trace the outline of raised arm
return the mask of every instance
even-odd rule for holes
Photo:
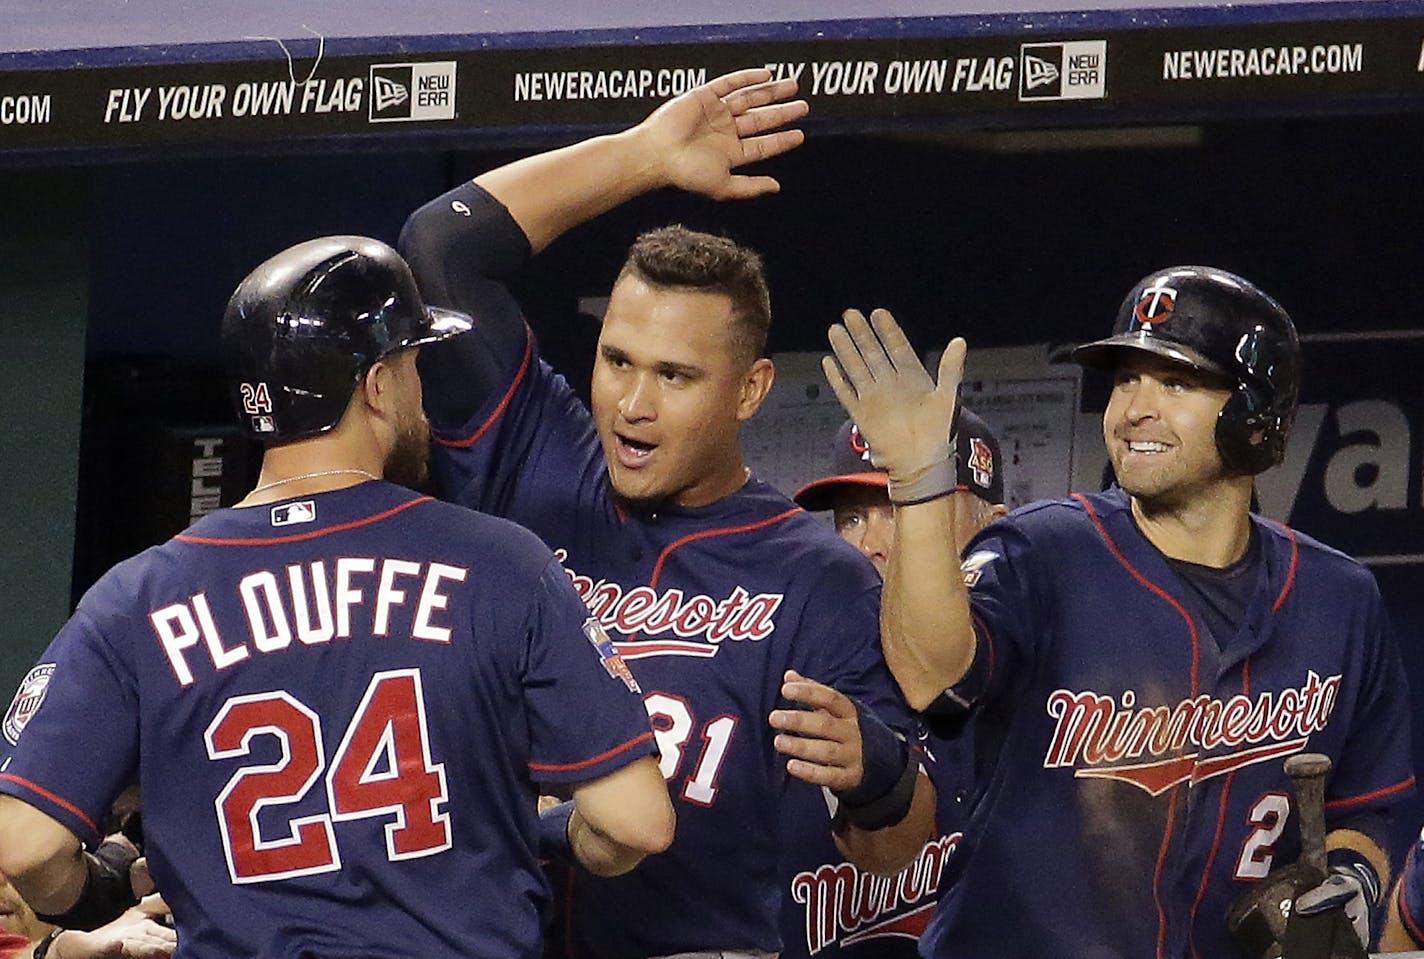
[[[663,104],[638,125],[620,133],[592,138],[563,148],[522,159],[479,176],[474,182],[503,203],[528,237],[531,251],[536,254],[564,232],[639,195],[664,187],[674,187],[718,199],[742,199],[777,191],[780,185],[771,177],[736,174],[736,168],[792,150],[805,138],[799,130],[777,129],[806,115],[807,103],[787,100],[797,92],[794,80],[772,81],[766,69],[747,69],[720,76]]]
[[[956,483],[950,434],[965,355],[965,342],[957,337],[948,345],[940,362],[938,384],[931,378],[889,312],[876,309],[868,320],[852,309],[828,333],[834,356],[822,361],[828,381],[870,445],[876,464],[887,469],[889,494],[894,505],[895,543],[886,572],[881,617],[881,638],[885,658],[910,707],[921,711],[964,676],[973,662],[976,640],[955,544],[954,515],[948,495]]]

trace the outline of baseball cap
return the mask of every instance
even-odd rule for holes
[[[806,484],[795,493],[794,501],[808,511],[831,510],[840,491],[855,486],[886,489],[888,475],[871,463],[869,446],[852,420],[847,420],[836,433],[833,447],[832,474]],[[1004,502],[1002,459],[998,440],[983,420],[963,407],[959,410],[956,452],[957,489],[970,491],[987,502],[995,504]]]

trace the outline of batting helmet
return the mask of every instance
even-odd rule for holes
[[[232,398],[247,434],[266,441],[291,440],[327,432],[340,421],[358,382],[374,363],[393,352],[431,342],[471,329],[471,321],[465,314],[424,306],[408,265],[393,248],[377,240],[353,236],[331,236],[300,243],[265,261],[243,280],[230,299],[223,320],[221,338]]]
[[[1215,435],[1217,449],[1227,470],[1251,476],[1281,462],[1298,403],[1301,361],[1297,332],[1287,312],[1271,297],[1245,279],[1220,269],[1197,266],[1180,266],[1153,273],[1138,283],[1120,305],[1111,337],[1077,347],[1072,357],[1083,366],[1114,370],[1124,349],[1145,351],[1234,382],[1235,390],[1219,414]]]

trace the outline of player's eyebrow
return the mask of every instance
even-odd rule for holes
[[[704,372],[700,366],[669,361],[661,361],[655,367],[658,374],[669,375],[677,375],[687,378],[699,378]]]

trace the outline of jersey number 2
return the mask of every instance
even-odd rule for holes
[[[233,774],[214,802],[231,879],[236,884],[263,882],[336,870],[341,865],[332,822],[378,816],[394,817],[385,826],[386,855],[393,861],[430,855],[451,847],[449,814],[437,811],[448,801],[444,766],[431,761],[420,672],[410,669],[375,673],[330,763],[325,780],[326,810],[288,821],[287,835],[263,836],[258,821],[265,808],[301,802],[327,767],[319,716],[289,693],[280,691],[234,697],[225,703],[204,734],[209,758],[214,761],[249,756],[255,736],[273,736],[281,746],[281,758],[269,765],[246,765]]]
[[[1256,827],[1250,834],[1244,844],[1235,872],[1235,879],[1260,879],[1266,877],[1270,871],[1274,858],[1276,842],[1284,831],[1290,814],[1290,800],[1286,795],[1278,793],[1267,793],[1253,805],[1248,815],[1249,824]]]

